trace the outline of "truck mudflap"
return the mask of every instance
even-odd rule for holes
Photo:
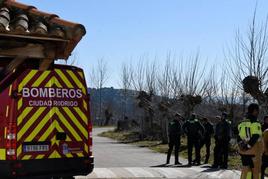
[[[38,178],[43,177],[48,179],[52,177],[67,177],[78,175],[87,175],[93,171],[94,165],[94,158],[92,157],[88,158],[84,157],[82,158],[66,158],[56,159],[58,158],[53,159],[31,160],[4,161],[0,161],[0,178],[11,179],[25,179]]]

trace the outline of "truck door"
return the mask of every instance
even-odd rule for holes
[[[87,156],[88,151],[88,147],[87,143],[88,139],[88,131],[87,129],[88,119],[86,115],[83,111],[85,106],[85,99],[87,96],[87,92],[83,79],[75,69],[55,69],[55,78],[57,78],[62,87],[61,98],[57,98],[55,101],[57,108],[57,119],[55,123],[57,132],[56,139],[60,153],[63,157],[71,158],[76,157],[82,157]]]
[[[52,107],[49,102],[50,100],[44,90],[39,89],[45,89],[44,87],[53,83],[50,80],[52,76],[51,71],[40,71],[36,70],[28,69],[17,79],[18,86],[17,113],[18,111],[17,122],[17,158],[20,160],[41,159],[53,157],[54,154],[52,150],[53,148],[53,137],[54,129],[52,125],[54,117],[54,112]]]

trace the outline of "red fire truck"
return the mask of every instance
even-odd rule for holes
[[[0,173],[1,177],[32,176],[38,175],[57,176],[85,175],[93,171],[92,143],[92,125],[90,119],[89,97],[87,93],[87,89],[83,71],[79,68],[71,66],[59,65],[55,65],[52,69],[44,71],[32,68],[25,69],[25,71],[17,77],[15,81],[8,86],[5,90],[0,93]]]
[[[84,74],[82,69],[73,66],[63,65],[56,65],[54,62],[59,59],[67,60],[78,43],[86,33],[85,27],[81,24],[76,23],[65,20],[56,15],[47,12],[39,11],[36,7],[18,2],[14,0],[4,0],[0,2],[0,179],[15,178],[30,178],[38,176],[44,176],[44,178],[64,178],[76,175],[88,175],[93,169],[92,144],[92,127],[90,116],[89,96],[87,90]]]

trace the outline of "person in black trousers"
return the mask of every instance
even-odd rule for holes
[[[204,137],[203,139],[202,146],[205,146],[206,148],[206,155],[204,164],[207,164],[210,156],[210,152],[211,140],[211,136],[212,136],[214,132],[213,125],[209,122],[207,118],[203,118],[203,125],[205,129]]]
[[[187,136],[187,141],[188,159],[188,166],[192,166],[192,164],[196,165],[200,165],[200,161],[201,157],[200,156],[201,140],[204,133],[204,128],[197,118],[196,120],[196,115],[194,114],[192,114],[191,118],[184,123],[183,128],[183,129]],[[193,147],[195,148],[195,162],[193,163],[192,159],[192,155]]]
[[[169,123],[169,128],[168,132],[169,134],[169,147],[167,155],[167,159],[166,164],[168,164],[170,163],[170,159],[171,157],[172,151],[175,145],[175,165],[181,165],[181,163],[179,161],[179,150],[180,146],[181,128],[181,124],[180,122],[182,118],[179,114],[175,114],[174,119],[174,120]]]
[[[263,122],[262,128],[263,136],[264,148],[264,152],[262,158],[261,174],[261,179],[264,179],[265,177],[265,171],[267,167],[268,169],[268,116],[265,116],[263,120],[264,124]]]
[[[227,113],[223,112],[221,119],[220,117],[217,117],[218,119],[220,118],[220,121],[216,124],[215,133],[215,139],[214,158],[214,162],[212,166],[212,168],[216,168],[220,167],[222,169],[227,169],[228,167],[228,158],[229,146],[229,142],[231,138],[231,123],[228,119],[227,121]]]

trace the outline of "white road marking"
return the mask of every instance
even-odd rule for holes
[[[149,178],[151,177],[155,177],[153,174],[142,168],[124,168],[127,170],[135,177],[149,177]]]
[[[188,178],[193,179],[197,178],[200,179],[239,179],[240,177],[240,172],[235,170],[224,170],[226,171],[221,170],[213,172],[202,172],[207,170],[206,169],[194,168],[149,168],[130,167],[126,167],[128,168],[96,168],[95,167],[94,172],[86,177],[76,177],[76,179],[102,178],[108,178],[106,179],[117,178],[122,178],[120,179],[127,178],[127,179],[134,178],[177,178],[184,179]]]
[[[225,178],[232,179],[239,179],[240,177],[240,173],[239,171],[225,170],[217,170],[219,171],[208,172],[204,172],[202,173],[208,177],[206,178],[213,179],[227,179]]]
[[[208,174],[208,177],[210,178],[217,179],[215,178],[220,178],[221,176],[222,175],[218,172],[212,172]]]
[[[98,168],[94,169],[94,172],[98,178],[115,178],[117,177],[116,174],[113,173],[110,169],[106,168]]]
[[[204,168],[193,166],[189,168],[187,168],[197,173],[201,172],[208,169],[209,168]]]
[[[187,174],[177,169],[171,168],[156,168],[158,169],[154,169],[161,173],[164,177],[169,178],[175,178],[179,176],[179,177],[183,178],[187,176]]]

